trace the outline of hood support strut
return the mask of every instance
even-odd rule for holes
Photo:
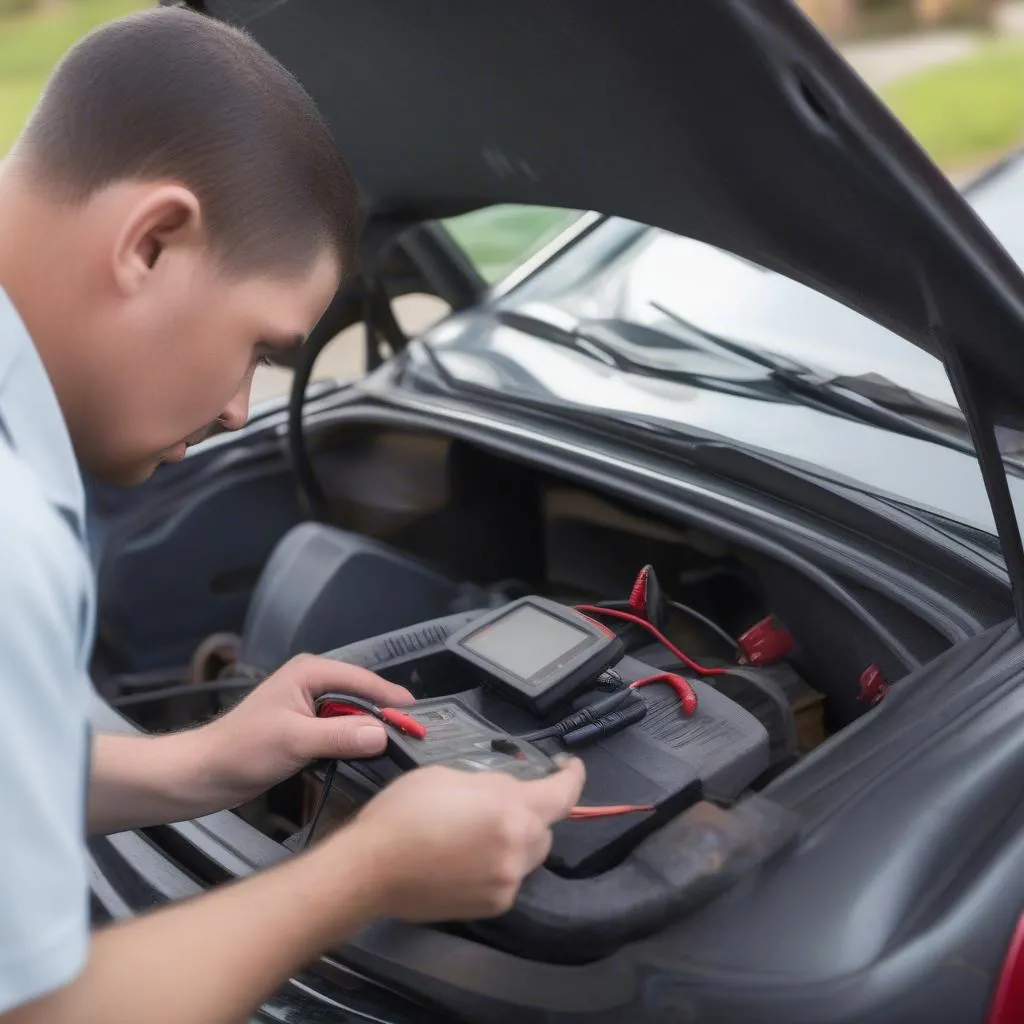
[[[986,409],[985,391],[976,384],[974,376],[963,359],[958,346],[947,346],[945,365],[958,401],[964,413],[973,440],[1011,583],[1015,614],[1019,631],[1024,635],[1024,546],[995,430],[995,417]]]

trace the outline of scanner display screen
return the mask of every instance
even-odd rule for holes
[[[534,607],[523,606],[498,619],[462,642],[464,647],[507,672],[525,681],[537,675],[547,666],[557,662],[591,638],[587,632]]]

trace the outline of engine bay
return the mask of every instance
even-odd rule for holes
[[[327,656],[369,669],[410,689],[417,700],[396,710],[412,719],[413,733],[375,709],[389,727],[389,749],[382,757],[333,763],[312,773],[321,788],[313,813],[285,845],[298,851],[340,827],[375,793],[409,767],[438,763],[468,770],[538,771],[536,763],[569,751],[582,758],[588,775],[580,806],[554,829],[553,847],[543,868],[528,881],[515,909],[502,920],[478,926],[492,944],[549,960],[585,961],[667,922],[683,896],[705,899],[786,846],[798,831],[791,814],[751,795],[824,736],[820,696],[784,661],[793,641],[773,619],[760,622],[737,641],[733,658],[698,663],[678,649],[659,626],[669,629],[669,608],[685,619],[689,610],[664,598],[652,566],[644,566],[627,601],[567,607],[530,595],[495,610],[474,609],[402,628],[330,651]],[[680,885],[677,874],[682,848],[661,847],[665,863],[653,860],[649,840],[671,825],[697,831],[687,839],[697,863],[691,885]],[[571,634],[565,642],[586,650],[585,629],[596,652],[583,673],[574,669],[550,623]],[[364,713],[359,700],[331,693],[323,705],[332,714]],[[630,653],[648,649],[652,638],[663,653],[656,665]],[[316,545],[321,527],[300,527],[306,544]],[[280,572],[294,571],[302,558],[291,557]],[[585,898],[591,911],[580,917],[577,906]],[[411,591],[421,566],[404,581]],[[632,877],[642,864],[643,884]],[[289,592],[279,579],[275,593]]]
[[[611,713],[631,720],[574,747],[555,734],[536,741],[545,757],[570,748],[588,767],[584,807],[630,806],[630,812],[577,818],[560,824],[549,863],[529,882],[510,916],[471,929],[491,945],[551,961],[582,962],[656,926],[690,900],[703,899],[787,845],[798,825],[760,794],[774,779],[869,708],[904,668],[863,616],[852,615],[824,588],[794,567],[598,490],[447,437],[418,432],[349,427],[318,450],[320,474],[332,500],[330,522],[304,521],[234,530],[238,506],[289,486],[287,469],[214,478],[205,490],[190,485],[178,506],[169,495],[164,513],[122,526],[122,544],[106,560],[101,598],[101,641],[93,674],[101,694],[145,729],[160,732],[191,726],[221,713],[294,654],[310,651],[365,666],[409,688],[419,703],[455,701],[498,733],[513,739],[544,730],[623,689],[630,699]],[[535,599],[584,615],[614,634],[622,655],[584,687],[541,713],[501,694],[447,646],[453,633],[521,601]],[[341,826],[403,766],[385,758],[313,766],[236,811],[246,822],[293,850]],[[907,624],[900,637],[924,658],[946,643],[879,595],[863,592],[865,607]],[[167,616],[141,619],[127,597],[161,577],[174,597]],[[232,595],[224,581],[252,581]],[[694,708],[687,714],[681,688],[693,694]],[[163,650],[146,664],[136,651]]]
[[[450,698],[502,735],[530,739],[550,755],[570,750],[583,758],[589,771],[585,797],[591,804],[652,805],[655,810],[638,818],[653,827],[666,816],[704,797],[730,803],[750,788],[758,788],[801,755],[796,707],[820,709],[820,697],[783,663],[678,665],[672,671],[625,653],[641,644],[643,631],[631,622],[615,636],[621,641],[613,664],[586,679],[578,693],[541,714],[523,706],[452,650],[453,634],[489,616],[483,611],[456,614],[399,630],[330,652],[329,657],[368,668],[410,689],[417,699],[412,711],[424,710],[431,724],[425,740],[404,741],[431,750],[432,731],[457,709],[444,703]],[[615,854],[603,850],[600,838],[578,844],[579,829],[562,831],[553,854],[559,870],[568,875],[583,875],[611,866]],[[378,789],[403,769],[388,757],[348,763],[340,774],[362,791]],[[622,828],[638,829],[636,821],[603,823],[611,843]],[[583,709],[605,705],[596,721],[572,719]],[[441,750],[448,758],[462,754],[463,747]],[[423,754],[422,763],[437,763],[441,756]],[[521,647],[531,643],[530,630],[524,628]],[[813,726],[805,722],[804,736],[813,735]]]

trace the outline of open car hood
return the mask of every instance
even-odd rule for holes
[[[707,242],[809,285],[875,320],[944,361],[974,434],[1012,576],[1024,581],[1024,559],[995,444],[994,418],[1009,422],[1024,408],[1024,279],[1015,264],[941,172],[803,14],[787,0],[506,0],[206,0],[206,12],[243,26],[297,75],[324,111],[363,188],[370,215],[376,223],[418,221],[497,203],[539,204],[612,213]]]

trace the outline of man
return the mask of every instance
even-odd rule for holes
[[[575,760],[547,781],[527,783],[436,769],[409,773],[368,804],[353,822],[309,851],[259,876],[89,935],[84,834],[186,819],[245,801],[315,758],[378,754],[386,741],[380,726],[365,719],[316,720],[311,703],[317,692],[345,689],[391,705],[411,699],[409,693],[361,669],[308,657],[293,660],[224,717],[191,732],[161,737],[89,736],[87,659],[92,640],[94,594],[84,535],[83,489],[75,459],[99,478],[122,483],[141,482],[163,461],[178,460],[214,421],[231,430],[245,422],[253,370],[268,354],[300,343],[321,315],[353,259],[357,236],[356,189],[311,101],[292,77],[246,36],[198,15],[168,8],[122,19],[85,38],[61,63],[0,174],[0,801],[5,823],[0,850],[0,1020],[2,1024],[237,1021],[303,963],[380,915],[424,921],[488,916],[509,908],[523,877],[546,857],[552,823],[565,816],[582,791],[582,768]]]

